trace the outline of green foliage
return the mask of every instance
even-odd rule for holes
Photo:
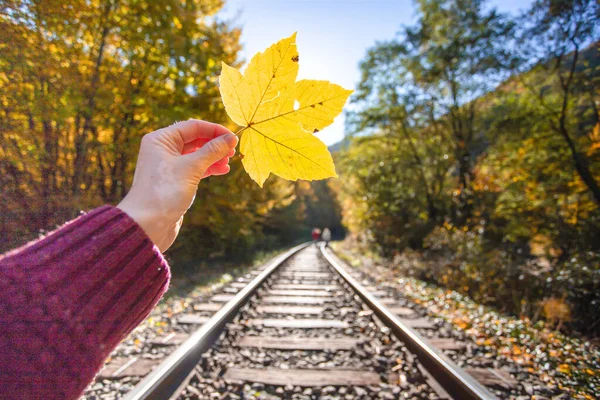
[[[409,246],[422,252],[424,263],[410,270],[421,278],[456,289],[485,304],[493,304],[508,312],[538,318],[545,304],[559,304],[561,310],[572,310],[573,320],[563,322],[584,332],[600,331],[600,262],[600,210],[595,189],[600,175],[599,52],[597,27],[591,22],[600,9],[596,1],[580,0],[568,2],[538,1],[518,20],[512,21],[487,8],[482,1],[419,0],[419,20],[415,26],[404,28],[399,38],[372,47],[362,64],[363,78],[354,100],[357,110],[349,115],[350,133],[356,136],[340,157],[340,193],[344,223],[353,235],[391,258]]]
[[[537,73],[519,75],[519,83],[527,89],[531,103],[539,109],[538,114],[547,125],[549,131],[562,138],[569,152],[574,169],[598,206],[600,206],[600,186],[593,163],[578,142],[580,138],[590,132],[594,124],[600,122],[600,112],[598,108],[598,100],[600,79],[598,57],[598,43],[600,32],[597,22],[600,11],[600,3],[594,0],[537,0],[522,18],[523,28],[519,38],[517,53],[521,66],[520,70],[531,68]],[[588,49],[584,51],[584,46],[590,46]]]
[[[379,246],[381,250],[395,252],[407,246],[420,246],[420,242],[434,225],[437,211],[449,207],[449,202],[439,198],[446,182],[450,159],[445,151],[445,147],[438,136],[423,136],[420,143],[427,146],[429,152],[422,160],[423,166],[417,165],[413,160],[411,147],[406,145],[406,139],[389,134],[380,134],[368,137],[354,139],[349,149],[341,155],[338,165],[341,172],[340,200],[343,207],[343,221],[352,232],[365,232],[365,238]],[[423,175],[431,183],[429,188],[424,183]],[[423,167],[422,175],[414,170]],[[431,210],[429,202],[430,198],[434,202]]]
[[[446,146],[456,165],[456,196],[453,212],[462,223],[468,222],[473,205],[472,181],[475,177],[474,168],[475,157],[479,154],[484,138],[479,131],[481,105],[478,99],[508,75],[504,65],[510,63],[511,58],[507,50],[514,24],[494,10],[486,10],[482,0],[418,0],[419,19],[414,26],[404,28],[398,38],[378,45],[370,50],[362,66],[362,79],[355,101],[360,105],[360,111],[351,117],[353,131],[362,131],[368,127],[376,127],[388,134],[397,133],[405,138],[411,147],[412,156],[427,192],[430,216],[435,219],[438,213],[434,185],[428,178],[426,170],[430,169],[423,160],[432,151],[421,145],[423,136],[439,136]]]

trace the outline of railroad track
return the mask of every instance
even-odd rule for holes
[[[354,272],[347,270],[326,248],[303,244],[281,255],[262,268],[231,284],[208,302],[192,304],[193,312],[178,316],[179,324],[189,326],[188,332],[174,331],[156,339],[153,345],[159,347],[182,343],[158,364],[153,358],[136,357],[114,363],[102,372],[106,378],[123,376],[125,371],[130,375],[146,376],[126,395],[124,399],[231,399],[251,397],[259,393],[264,397],[309,399],[322,397],[356,399],[387,398],[458,399],[492,399],[497,398],[481,382],[494,386],[515,385],[509,375],[490,369],[470,370],[477,378],[456,366],[441,350],[456,349],[462,345],[454,340],[430,338],[436,327],[434,323],[417,315],[412,308],[397,305],[398,301],[391,293],[360,284]],[[420,333],[427,333],[431,340],[425,340]]]

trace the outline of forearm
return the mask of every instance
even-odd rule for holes
[[[167,289],[170,275],[167,263],[141,228],[128,216],[116,207],[101,207],[71,222],[44,238],[0,258],[0,397],[20,399],[53,398],[76,399],[102,366],[104,360],[122,339],[145,318]]]

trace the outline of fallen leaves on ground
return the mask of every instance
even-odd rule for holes
[[[369,274],[379,280],[387,282],[397,282],[396,287],[411,300],[427,308],[429,314],[433,317],[441,317],[466,333],[477,344],[486,348],[493,357],[515,363],[537,377],[548,385],[555,385],[575,399],[591,399],[600,398],[600,349],[591,343],[553,331],[545,327],[542,320],[534,324],[528,319],[522,319],[501,314],[489,307],[484,306],[457,292],[442,288],[411,277],[401,277],[396,267],[387,261],[373,256],[365,257],[353,246],[335,243],[335,249],[345,256],[355,266],[369,263]]]

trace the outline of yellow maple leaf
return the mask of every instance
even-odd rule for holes
[[[264,51],[255,55],[250,62],[243,75],[236,69],[222,62],[222,72],[219,80],[221,96],[227,112],[231,119],[242,128],[237,133],[241,135],[240,152],[243,157],[242,162],[246,171],[261,187],[271,172],[288,180],[316,180],[337,176],[331,155],[325,144],[313,135],[332,123],[335,117],[339,114],[352,91],[327,81],[309,80],[297,80],[299,56],[294,35],[281,40]]]

